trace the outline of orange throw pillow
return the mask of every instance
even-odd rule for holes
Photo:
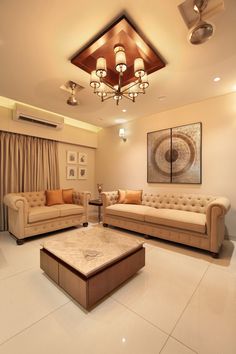
[[[141,204],[142,198],[142,190],[126,190],[125,198],[124,203],[127,204]]]
[[[125,199],[126,191],[124,190],[118,189],[118,198],[117,203],[124,203]]]
[[[60,189],[58,190],[47,190],[46,193],[46,205],[49,206],[55,205],[58,204],[64,204],[63,198],[62,195],[62,190]]]
[[[63,189],[62,191],[62,195],[64,202],[64,203],[69,204],[73,204],[73,189]]]

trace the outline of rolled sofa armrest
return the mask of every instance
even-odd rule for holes
[[[224,218],[227,212],[229,211],[230,207],[230,202],[227,198],[223,197],[219,197],[214,200],[207,205],[206,214],[207,228],[207,232],[210,239],[211,245],[211,251],[214,252],[218,253],[219,250],[222,243],[224,239],[225,233],[225,225]]]
[[[24,207],[26,208],[24,209],[28,209],[28,202],[26,198],[19,195],[17,195],[13,193],[10,193],[4,196],[4,204],[9,208],[16,210],[16,211]]]
[[[102,208],[103,222],[105,225],[106,221],[106,208],[111,205],[116,204],[118,200],[118,191],[110,191],[108,192],[103,192],[101,193],[102,203]]]
[[[103,207],[106,207],[117,203],[118,197],[118,191],[110,191],[108,192],[102,192],[101,195],[102,199]]]
[[[21,196],[14,193],[11,193],[4,196],[4,203],[8,208],[8,231],[20,239],[25,237],[25,227],[27,224],[29,206],[28,202],[26,198]]]
[[[87,223],[88,221],[88,203],[91,196],[91,193],[88,191],[84,191],[82,192],[74,192],[73,195],[73,199],[74,203],[80,205],[84,207],[84,220],[83,222]]]
[[[230,207],[230,203],[229,199],[228,199],[224,197],[220,197],[218,198],[217,198],[208,204],[207,207],[206,211],[207,219],[210,218],[213,211],[213,208],[218,207],[220,212],[218,212],[219,217],[220,216],[223,216],[229,211]]]

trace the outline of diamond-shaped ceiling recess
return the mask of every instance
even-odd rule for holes
[[[143,58],[145,65],[145,69],[148,74],[150,74],[166,66],[163,60],[157,52],[148,42],[135,28],[128,18],[123,15],[116,20],[113,24],[106,29],[73,57],[71,62],[88,73],[96,69],[96,62],[97,58],[102,57],[106,58],[107,64],[107,77],[103,79],[112,85],[116,85],[118,81],[118,74],[115,68],[115,62],[114,47],[118,44],[124,45],[127,63],[127,69],[124,73],[122,81],[122,87],[137,79],[134,75],[134,60],[139,57]]]

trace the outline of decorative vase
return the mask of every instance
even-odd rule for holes
[[[101,201],[101,195],[103,184],[99,183],[98,182],[97,187],[99,194],[99,198]]]

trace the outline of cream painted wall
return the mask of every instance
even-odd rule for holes
[[[95,149],[69,144],[59,143],[58,148],[59,158],[60,180],[60,184],[61,188],[73,188],[79,191],[90,191],[92,194],[92,196],[95,196]],[[88,180],[66,180],[67,153],[68,149],[70,151],[83,152],[87,154],[88,158],[87,170],[88,170]],[[79,167],[78,163],[76,166]]]
[[[21,122],[16,122],[12,120],[12,110],[4,107],[0,107],[0,130],[8,131],[16,133],[40,137],[42,138],[51,139],[59,141],[58,148],[59,152],[60,184],[61,188],[74,188],[81,191],[84,190],[90,191],[94,197],[95,189],[95,149],[97,146],[97,134],[83,129],[66,125],[65,124],[63,130],[52,130],[48,128],[33,126],[29,124]],[[86,152],[88,156],[88,180],[66,180],[66,154],[67,150]]]
[[[71,143],[96,148],[97,146],[97,134],[93,132],[68,125],[64,125],[63,129],[59,130],[52,129],[44,127],[39,127],[28,123],[13,121],[12,118],[12,110],[4,107],[0,107],[0,130],[8,131],[16,133],[34,136],[55,140],[63,142]]]
[[[236,236],[236,93],[232,93],[227,95],[218,97],[157,114],[132,121],[122,125],[127,130],[127,141],[123,142],[118,136],[118,131],[121,126],[117,126],[105,129],[98,133],[98,149],[96,153],[96,181],[104,184],[104,190],[111,190],[119,188],[126,188],[141,189],[152,191],[179,191],[189,193],[202,193],[226,196],[231,200],[232,207],[226,218],[226,222],[228,234],[232,236]],[[147,132],[200,121],[202,122],[203,135],[202,138],[202,185],[190,185],[148,184],[146,171],[147,167]]]

